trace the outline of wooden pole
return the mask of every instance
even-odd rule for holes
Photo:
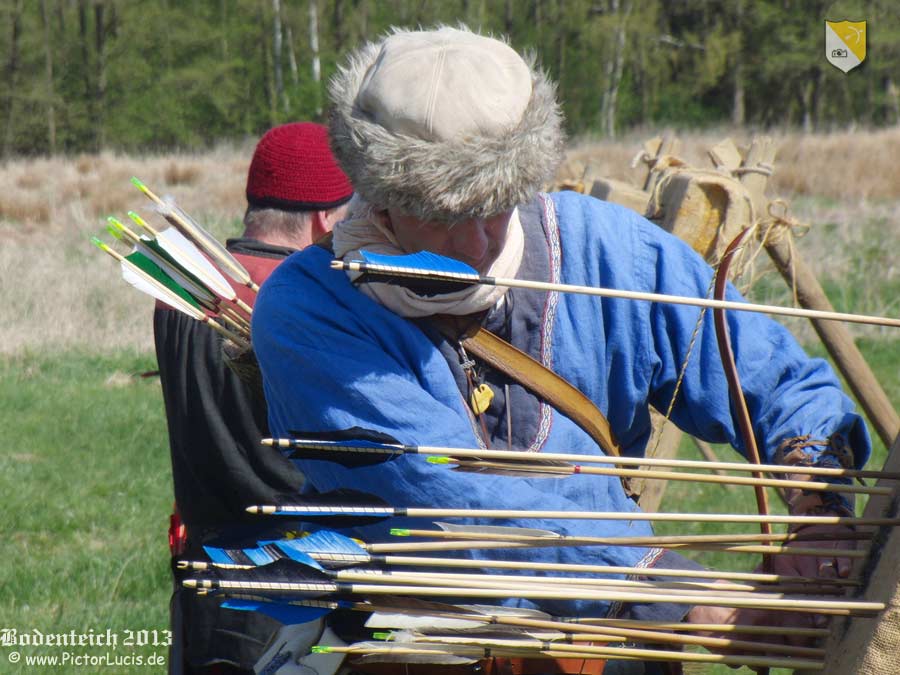
[[[878,381],[857,347],[847,327],[842,324],[810,317],[814,328],[886,447],[890,447],[900,432],[900,418]],[[790,287],[795,288],[799,304],[805,309],[826,312],[834,311],[830,301],[813,273],[792,247],[788,237],[778,237],[765,242],[765,247],[771,259]],[[753,140],[744,162],[744,169],[773,165],[776,150],[774,142],[769,137],[760,137]],[[768,177],[765,173],[751,172],[743,173],[741,181],[749,190],[758,215],[764,214],[768,203],[764,193]]]

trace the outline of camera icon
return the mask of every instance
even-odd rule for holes
[[[848,58],[848,50],[841,48],[838,49],[833,49],[831,52],[831,58]]]

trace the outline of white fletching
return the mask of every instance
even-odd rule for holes
[[[206,316],[203,312],[184,300],[176,294],[167,289],[157,281],[126,260],[121,263],[122,276],[125,281],[138,290],[190,316],[196,320],[204,320]]]
[[[227,280],[200,251],[195,244],[188,239],[174,227],[170,227],[158,233],[157,241],[162,248],[187,270],[210,288],[214,293],[227,300],[233,300],[236,296],[234,289]]]
[[[492,616],[527,618],[543,620],[559,620],[547,613],[536,609],[517,607],[508,607],[495,605],[491,605],[469,604],[471,605],[458,605],[461,611],[477,613],[483,614],[487,616]]]
[[[216,300],[215,296],[206,289],[200,286],[193,280],[179,271],[170,261],[166,260],[150,247],[138,242],[134,248],[160,267],[175,281],[187,291],[201,302],[212,306]],[[149,241],[149,239],[142,236],[141,241]]]
[[[243,285],[250,285],[252,281],[247,271],[221,243],[178,206],[172,197],[167,195],[162,198],[162,203],[157,203],[157,209],[165,217],[170,218],[179,224],[179,227],[185,230],[184,234],[216,260],[228,276]]]
[[[473,629],[483,625],[486,621],[468,619],[421,615],[414,615],[402,613],[373,612],[364,625],[369,628],[384,628],[403,629],[417,631],[423,631],[430,628],[436,628],[456,630],[461,629]]]
[[[502,526],[476,526],[462,525],[443,522],[435,522],[434,524],[444,531],[471,534],[475,534],[488,536],[493,535],[509,535],[539,537],[557,539],[561,538],[559,534],[551,531],[533,528],[508,527]]]

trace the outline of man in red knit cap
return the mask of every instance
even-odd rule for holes
[[[170,308],[158,307],[154,316],[155,343],[168,422],[176,507],[170,539],[173,558],[202,559],[202,544],[233,546],[252,544],[267,534],[244,510],[247,504],[271,503],[283,494],[296,495],[304,477],[277,451],[260,445],[260,439],[268,433],[265,400],[225,365],[220,338],[206,326]],[[247,206],[242,237],[227,241],[227,247],[246,268],[255,282],[260,285],[284,258],[326,234],[343,216],[354,189],[331,155],[326,127],[311,123],[293,123],[270,129],[258,143],[249,170],[246,189]],[[279,624],[263,615],[222,609],[218,600],[180,591],[178,582],[171,602],[173,643],[170,659],[170,673],[249,673]],[[251,306],[255,296],[243,287],[236,292]]]

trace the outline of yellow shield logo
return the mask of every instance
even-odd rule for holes
[[[844,72],[848,72],[864,61],[866,56],[866,21],[854,22],[844,20],[839,22],[825,21],[825,55],[828,62]]]

